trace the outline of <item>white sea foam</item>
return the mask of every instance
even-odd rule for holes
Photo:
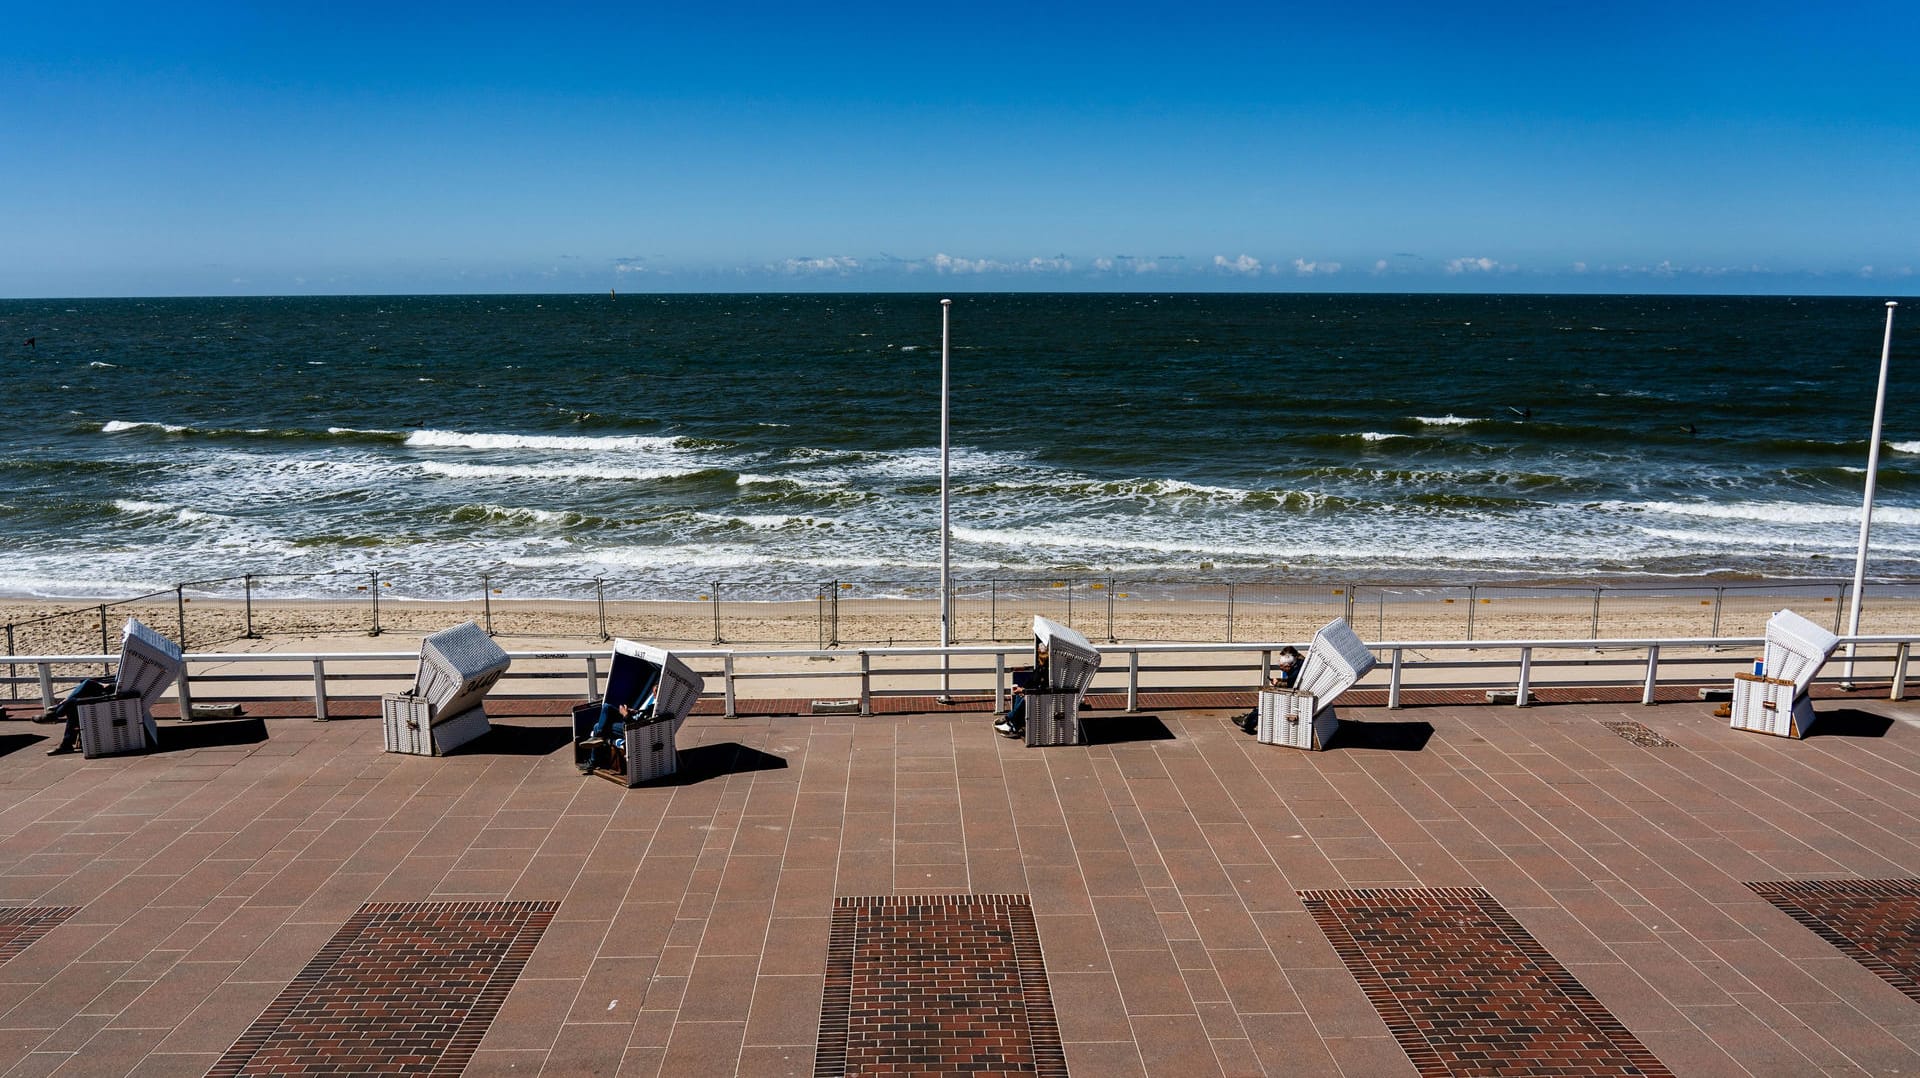
[[[675,448],[676,438],[656,436],[608,436],[530,435],[467,432],[427,429],[410,432],[403,443],[411,447],[493,449],[524,449],[570,451],[671,450]]]
[[[1920,441],[1906,441],[1889,443],[1890,448],[1899,453],[1908,454],[1920,454]]]
[[[110,434],[126,432],[141,429],[154,429],[169,433],[181,433],[189,430],[187,426],[145,421],[131,421],[111,420],[102,425],[101,432]]]
[[[555,464],[551,465],[523,464],[495,465],[459,464],[429,461],[419,464],[420,470],[426,474],[459,479],[537,479],[579,481],[646,481],[678,478],[693,475],[703,469],[664,467],[622,466],[610,464]]]
[[[1368,431],[1357,435],[1361,440],[1369,442],[1377,442],[1401,438],[1410,437],[1406,434],[1374,432]]]
[[[326,433],[333,436],[348,435],[373,435],[377,436],[398,434],[391,430],[370,428],[368,429],[334,426],[326,427]]]
[[[1485,421],[1480,418],[1461,417],[1449,414],[1444,416],[1436,417],[1418,416],[1412,417],[1415,421],[1425,425],[1434,426],[1464,426]]]
[[[118,499],[112,503],[115,509],[125,514],[170,516],[183,523],[216,520],[216,515],[199,510],[165,503],[128,499]]]
[[[93,361],[89,363],[89,367],[97,369],[118,369],[119,365],[102,361]]]
[[[456,516],[466,513],[476,513],[503,520],[537,523],[549,523],[572,524],[582,519],[581,514],[571,511],[557,511],[526,507],[512,507],[489,503],[480,503],[458,507],[454,512]]]
[[[740,486],[789,484],[805,488],[835,488],[844,486],[844,484],[832,481],[813,479],[792,475],[775,476],[751,473],[741,473],[736,478],[736,484]]]
[[[1857,524],[1860,518],[1859,506],[1777,501],[1771,502],[1744,501],[1719,503],[1662,501],[1633,503],[1602,503],[1601,507],[1680,516],[1730,520],[1768,524]],[[1875,508],[1874,519],[1878,522],[1893,524],[1920,524],[1920,509],[1881,506]]]

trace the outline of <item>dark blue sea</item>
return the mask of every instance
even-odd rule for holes
[[[479,571],[536,581],[929,581],[939,566],[940,307],[934,295],[602,295],[1,301],[0,594],[90,596],[249,573],[382,572],[401,594],[469,597]],[[957,295],[952,310],[952,561],[958,577],[1117,572],[1134,578],[1484,582],[1845,578],[1852,569],[1885,309],[1880,299],[1394,295],[1004,295]],[[1870,575],[1920,577],[1920,372],[1900,361],[1916,331],[1897,326]]]

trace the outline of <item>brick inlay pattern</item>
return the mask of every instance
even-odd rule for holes
[[[1912,999],[1920,1003],[1920,880],[1908,879],[1750,882],[1745,885]]]
[[[1623,720],[1621,721],[1606,721],[1601,724],[1617,735],[1635,745],[1645,747],[1675,747],[1676,743],[1638,721]]]
[[[877,1075],[1038,1075],[1065,1078],[1067,1070],[1030,903],[1026,895],[965,895],[838,897],[833,915],[815,1066],[816,1078]]]
[[[82,907],[58,907],[32,906],[0,909],[0,964],[8,961],[78,911]]]
[[[216,1064],[207,1078],[265,1075],[426,1075],[452,1077],[463,1071],[553,915],[557,902],[415,902],[364,904]]]
[[[1391,888],[1300,892],[1303,902],[1422,1076],[1453,1075],[1667,1076],[1671,1073],[1484,890],[1454,887],[1431,889]]]

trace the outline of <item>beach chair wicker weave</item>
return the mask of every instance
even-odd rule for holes
[[[1804,738],[1816,719],[1808,691],[1812,681],[1838,645],[1838,637],[1790,610],[1780,610],[1769,619],[1766,627],[1762,674],[1739,673],[1735,675],[1730,727],[1791,738]]]
[[[1086,737],[1079,713],[1085,695],[1100,666],[1100,654],[1086,638],[1075,630],[1037,615],[1032,625],[1036,641],[1048,648],[1047,683],[1044,691],[1026,691],[1026,742],[1029,747],[1084,744]]]
[[[612,766],[599,769],[599,773],[623,782],[630,788],[674,774],[678,770],[677,733],[704,690],[704,680],[668,651],[617,638],[607,686],[607,698],[630,702],[644,679],[658,672],[655,706],[651,717],[628,719],[619,732],[617,750],[604,754]],[[582,744],[598,721],[602,704],[591,701],[573,707],[577,762],[585,767],[589,752]]]
[[[483,708],[484,697],[511,664],[507,654],[477,625],[470,621],[423,638],[416,683],[410,692],[383,695],[382,712],[386,752],[440,756],[486,733],[491,728]]]
[[[1376,665],[1376,659],[1343,618],[1335,618],[1315,634],[1293,688],[1282,690],[1263,689],[1259,692],[1257,741],[1313,751],[1323,750],[1339,726],[1334,701]]]
[[[137,620],[130,617],[123,628],[121,655],[115,673],[115,691],[112,695],[82,699],[76,703],[83,754],[88,758],[150,751],[157,743],[157,730],[150,709],[185,670],[183,649]]]

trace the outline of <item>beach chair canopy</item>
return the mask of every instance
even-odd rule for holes
[[[470,622],[432,634],[423,639],[414,694],[426,699],[434,716],[454,716],[479,705],[484,697],[510,665],[509,657],[477,624]]]
[[[184,659],[181,647],[134,618],[129,618],[123,627],[122,646],[115,681],[117,691],[121,693],[137,693],[149,711],[168,687],[178,679],[184,670]]]
[[[1294,686],[1295,690],[1323,701],[1329,701],[1354,684],[1377,664],[1375,658],[1358,637],[1344,618],[1336,618],[1316,632]]]
[[[654,715],[656,720],[681,721],[690,713],[704,688],[703,678],[666,650],[623,639],[616,639],[606,692],[607,697],[624,702],[629,699],[650,665],[660,671],[660,681]]]
[[[1100,654],[1084,636],[1067,626],[1036,615],[1033,622],[1033,632],[1037,640],[1048,647],[1048,692],[1082,694],[1087,690],[1100,665]]]
[[[1765,676],[1793,682],[1796,697],[1805,692],[1812,679],[1837,647],[1839,637],[1790,610],[1781,610],[1770,617],[1766,626],[1763,656]]]

